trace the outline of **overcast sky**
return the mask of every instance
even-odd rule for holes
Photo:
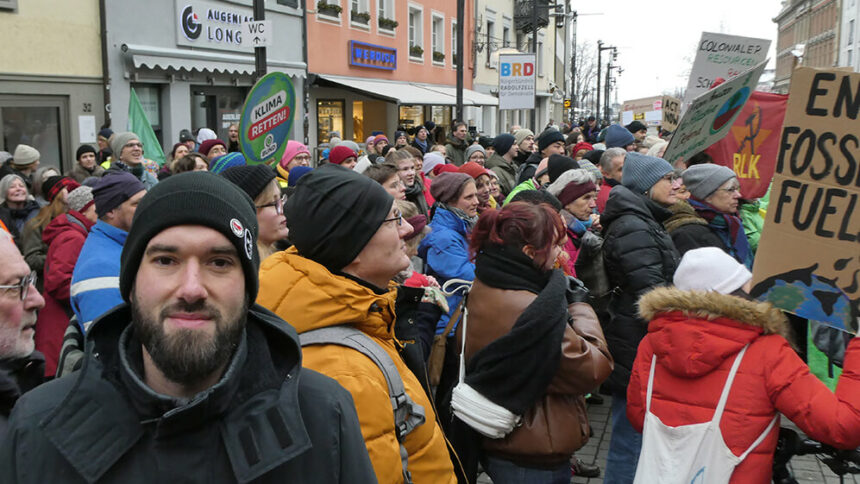
[[[577,43],[588,41],[596,49],[597,40],[618,47],[618,62],[624,71],[618,81],[618,102],[657,95],[666,90],[672,91],[677,86],[686,87],[689,71],[696,47],[703,31],[767,39],[771,39],[771,47],[769,68],[773,68],[777,26],[772,20],[781,9],[781,0],[664,0],[652,3],[629,0],[601,0],[589,2],[573,2],[573,8],[578,10]]]

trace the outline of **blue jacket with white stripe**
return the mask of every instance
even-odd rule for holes
[[[123,303],[119,289],[120,260],[123,247],[128,233],[103,221],[99,220],[92,228],[82,248],[73,272],[70,294],[71,306],[84,333],[94,320],[115,306]]]

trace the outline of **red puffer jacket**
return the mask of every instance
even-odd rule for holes
[[[64,334],[69,322],[70,308],[70,287],[73,271],[82,247],[90,229],[95,224],[78,212],[69,210],[69,212],[58,216],[47,225],[42,234],[43,243],[49,246],[44,268],[44,290],[45,306],[38,314],[35,338],[36,348],[44,354],[46,362],[45,374],[52,377],[55,373]]]
[[[698,293],[670,288],[658,288],[644,295],[639,302],[641,317],[651,321],[647,335],[639,346],[628,389],[627,415],[634,427],[641,432],[645,414],[647,385],[653,353],[657,355],[651,410],[665,425],[674,426],[705,422],[711,419],[735,356],[745,345],[749,344],[731,389],[720,426],[726,444],[736,456],[744,452],[764,430],[778,412],[789,418],[811,437],[839,448],[854,448],[860,445],[860,340],[856,337],[848,346],[843,373],[835,395],[812,374],[786,341],[788,326],[784,315],[770,305],[716,293]],[[776,425],[765,439],[735,470],[730,484],[771,482],[773,456],[779,431]]]

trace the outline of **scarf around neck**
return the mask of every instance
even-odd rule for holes
[[[752,268],[752,252],[744,230],[742,220],[737,215],[725,213],[719,211],[711,205],[690,197],[689,202],[698,215],[705,219],[710,227],[719,233],[723,235],[722,239],[726,239],[729,243],[732,256],[750,269]]]
[[[439,205],[453,214],[462,220],[466,222],[467,227],[467,231],[471,231],[471,230],[477,222],[478,218],[478,215],[471,217],[462,210],[460,209],[441,202],[439,202]]]

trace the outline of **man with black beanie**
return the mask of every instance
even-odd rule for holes
[[[519,149],[515,142],[515,136],[504,133],[497,136],[493,141],[494,152],[485,163],[485,168],[492,170],[498,176],[500,189],[502,197],[506,197],[516,185],[516,169],[514,165],[514,160],[518,154]]]
[[[390,285],[391,279],[410,265],[403,238],[413,230],[396,207],[394,200],[381,185],[369,178],[337,165],[327,164],[303,176],[287,203],[285,213],[293,247],[266,258],[260,270],[260,289],[257,302],[292,324],[304,341],[326,332],[353,330],[371,347],[384,352],[401,379],[409,405],[409,419],[416,418],[404,433],[396,429],[386,378],[375,362],[355,348],[324,342],[303,347],[303,364],[336,379],[352,394],[362,426],[361,430],[379,483],[402,483],[408,470],[413,482],[453,484],[456,480],[443,435],[436,422],[432,406],[419,381],[400,357],[394,335],[396,288]],[[401,460],[401,441],[403,450],[409,459]]]
[[[124,302],[98,319],[87,334],[87,351],[82,370],[73,376],[54,381],[23,397],[10,422],[9,439],[0,450],[0,481],[26,483],[73,481],[150,482],[155,479],[167,482],[371,482],[375,480],[350,395],[335,381],[302,367],[301,349],[295,330],[273,314],[254,304],[258,286],[257,226],[253,202],[237,186],[210,172],[191,172],[172,176],[152,189],[141,202],[124,247],[119,285]],[[22,447],[39,453],[40,465],[20,461]]]
[[[76,150],[76,162],[73,166],[70,175],[73,178],[80,184],[87,178],[92,177],[101,177],[105,171],[97,162],[98,153],[96,152],[95,148],[87,144],[83,144]]]
[[[564,155],[565,141],[564,136],[561,132],[554,128],[548,128],[537,137],[538,151],[529,156],[525,163],[520,166],[517,175],[517,184],[521,183],[534,177],[537,169],[538,165],[542,159],[547,158],[554,154]]]

